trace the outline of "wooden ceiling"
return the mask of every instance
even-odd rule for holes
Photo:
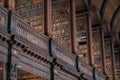
[[[115,16],[113,16],[118,8],[120,7],[120,0],[91,0],[92,4],[92,22],[95,23],[99,22],[99,18],[101,9],[105,1],[107,1],[106,4],[105,8],[104,6],[104,10],[103,13],[104,11],[103,17],[105,25],[107,24],[107,25],[111,27],[111,29],[114,33],[118,34],[118,33],[120,30],[120,8],[118,12],[117,10],[118,14]],[[76,8],[77,12],[76,10],[77,14],[79,11],[80,13],[86,10],[87,9],[86,5],[87,7],[87,1],[89,0],[76,0]],[[112,28],[110,24],[112,23],[112,25],[113,23]],[[114,18],[114,19],[112,22],[112,18]]]
[[[79,12],[77,13],[81,12],[80,13],[82,12],[86,10],[87,9],[86,2],[85,0],[76,0],[76,12]]]

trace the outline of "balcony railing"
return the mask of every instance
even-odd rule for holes
[[[14,36],[20,37],[18,38],[29,44],[29,46],[31,46],[39,51],[40,51],[45,54],[45,53],[49,55],[49,38],[46,36],[45,36],[31,27],[31,26],[24,22],[16,13],[12,12],[11,13],[11,35],[16,35]]]
[[[6,32],[7,32],[7,28],[8,20],[8,10],[7,10],[2,7],[0,7],[0,30],[2,30]]]
[[[27,47],[32,47],[29,49],[34,48],[32,49],[39,51],[37,52],[42,53],[38,55],[40,55],[43,54],[49,57],[56,58],[56,62],[60,64],[64,68],[68,70],[64,72],[67,73],[68,73],[76,77],[77,76],[79,76],[79,74],[84,74],[84,78],[85,77],[88,79],[93,80],[94,76],[95,77],[95,80],[106,80],[106,76],[105,75],[98,72],[97,70],[93,71],[93,67],[89,65],[78,59],[78,61],[76,61],[77,56],[74,55],[70,52],[58,45],[56,41],[52,40],[51,42],[49,41],[50,39],[46,36],[42,34],[39,32],[38,32],[29,25],[26,23],[14,12],[9,11],[1,7],[0,8],[0,27],[1,31],[3,31],[2,35],[5,36],[5,34],[3,33],[5,33],[11,36],[11,35],[15,35],[16,37],[14,38],[16,38],[24,43],[26,44],[24,45],[30,45]],[[81,72],[77,72],[76,65],[78,69],[79,67],[79,71]],[[7,32],[8,30],[8,34]],[[51,54],[50,52],[51,50]],[[49,48],[50,47],[52,48]],[[53,56],[50,56],[51,55]],[[72,72],[74,73],[71,73]],[[94,75],[93,74],[94,72]]]

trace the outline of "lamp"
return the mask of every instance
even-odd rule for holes
[[[86,57],[85,53],[81,53],[80,55],[79,53],[79,57],[84,58],[82,57]]]

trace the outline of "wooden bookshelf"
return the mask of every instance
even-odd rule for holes
[[[113,72],[112,67],[113,67],[112,62],[112,58],[111,53],[112,55],[111,50],[111,44],[109,39],[105,39],[105,67],[106,73],[110,78],[112,80],[113,76],[112,75],[112,70]]]
[[[58,43],[59,44],[63,47],[67,49],[70,49],[70,32],[69,19],[70,15],[69,17],[69,11],[68,13],[69,9],[69,2],[68,1],[70,0],[57,1],[57,2],[53,0],[52,3],[52,31],[53,37]]]
[[[76,23],[77,31],[76,29],[77,33],[77,37],[78,47],[78,52],[80,56],[84,62],[88,63],[89,55],[88,57],[88,52],[87,39],[87,20],[86,15],[82,15],[84,16],[77,17],[76,19]],[[82,54],[82,58],[81,56]]]
[[[44,18],[43,12],[44,8],[43,7],[43,0],[21,0],[23,1],[19,0],[15,0],[15,10],[19,15],[20,13],[20,15],[24,20],[26,22],[37,30],[41,32],[43,32],[44,28],[43,27],[43,19],[44,21],[43,16]]]
[[[93,51],[94,65],[97,69],[98,68],[99,71],[102,72],[102,57],[101,48],[100,35],[100,29],[98,28],[94,29],[93,27],[92,31],[93,43]]]

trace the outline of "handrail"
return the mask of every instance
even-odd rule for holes
[[[49,42],[49,38],[46,36],[42,34],[34,29],[29,25],[25,23],[22,19],[17,16],[16,13],[12,12],[11,13],[11,35],[14,35],[20,37],[20,39],[26,41],[28,44],[28,41],[30,45],[31,43],[31,46],[35,47],[36,49],[40,50],[40,47],[44,52],[44,50],[48,52],[46,53],[49,53],[49,47],[48,49],[49,45],[48,46]]]
[[[7,32],[7,28],[8,20],[8,10],[2,7],[0,7],[0,29],[6,32]]]
[[[76,77],[77,76],[78,78],[78,74],[79,74],[83,73],[85,78],[90,78],[92,80],[93,76],[96,76],[94,75],[93,74],[93,67],[85,63],[81,60],[77,59],[79,61],[76,61],[76,56],[74,55],[70,52],[59,45],[58,45],[56,41],[52,39],[53,40],[49,41],[50,39],[46,36],[43,34],[42,34],[34,29],[29,25],[24,22],[15,12],[11,12],[11,15],[8,15],[11,17],[10,24],[11,33],[9,34],[7,32],[7,28],[8,11],[5,9],[1,7],[0,8],[0,16],[3,15],[5,16],[1,16],[5,19],[6,22],[2,24],[7,27],[4,28],[1,28],[2,27],[0,24],[0,28],[2,31],[9,35],[10,36],[9,37],[13,35],[18,36],[14,38],[22,43],[26,42],[27,47],[29,45],[27,45],[28,43],[31,48],[29,48],[29,49],[33,48],[43,53],[43,55],[46,51],[46,58],[47,56],[49,57],[56,58],[56,62],[62,62],[58,64],[54,64],[56,65],[60,65],[59,68],[62,64],[62,68],[61,69],[63,68],[65,73],[68,73]],[[105,75],[96,71],[97,77],[98,75],[101,79],[105,77]],[[49,49],[51,49],[51,53],[53,56],[53,57],[49,55]],[[78,69],[79,67],[80,72],[77,73],[77,72],[76,65]],[[52,46],[51,47],[51,48],[48,47]],[[20,41],[24,41],[22,42]],[[40,55],[42,55],[41,53]]]

